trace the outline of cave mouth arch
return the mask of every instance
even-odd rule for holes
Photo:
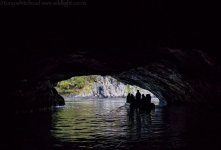
[[[137,86],[128,84],[125,84],[119,81],[111,76],[105,75],[107,76],[95,75],[89,75],[85,76],[75,76],[68,79],[57,82],[55,88],[58,92],[65,100],[66,101],[71,101],[75,99],[79,99],[98,98],[126,98],[129,93],[135,95],[138,89],[140,93],[145,95],[150,93],[151,97],[151,102],[152,102],[156,105],[166,105],[166,103],[160,103],[160,101],[154,94],[147,90]]]
[[[163,48],[155,50],[147,49],[149,57],[146,56],[141,53],[137,53],[138,59],[134,59],[134,52],[127,53],[127,55],[119,53],[117,56],[113,55],[112,49],[104,52],[99,50],[90,51],[86,49],[82,50],[75,50],[62,55],[53,55],[43,58],[37,63],[31,63],[27,66],[18,66],[16,78],[11,77],[9,81],[12,83],[5,86],[9,89],[7,95],[9,99],[7,102],[12,103],[15,111],[20,111],[36,108],[48,107],[54,105],[59,104],[56,99],[61,99],[60,96],[54,88],[57,82],[67,79],[74,76],[90,75],[94,74],[109,75],[121,82],[125,84],[136,85],[151,92],[161,101],[171,104],[175,103],[208,104],[215,106],[220,103],[220,71],[215,61],[207,54],[201,50],[193,49],[186,50],[180,49]]]

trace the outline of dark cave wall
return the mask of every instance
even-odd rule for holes
[[[213,104],[215,103],[219,103],[220,92],[219,88],[220,84],[219,77],[220,72],[219,72],[214,63],[206,54],[199,50],[194,50],[187,52],[177,49],[164,49],[163,53],[158,56],[163,55],[164,59],[157,60],[151,64],[124,72],[116,76],[119,79],[129,83],[134,83],[140,86],[149,90],[159,97],[159,99],[165,100],[169,103],[194,103],[198,104],[209,103]]]
[[[37,83],[28,81],[29,80],[23,80],[22,82],[21,80],[19,87],[17,87],[17,89],[10,93],[9,98],[10,102],[12,102],[12,110],[14,110],[16,114],[17,113],[26,113],[35,112],[44,111],[48,109],[52,106],[63,105],[65,104],[63,97],[59,95],[55,88],[54,88],[49,80],[39,81]]]

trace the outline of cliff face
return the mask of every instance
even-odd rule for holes
[[[87,76],[79,77],[73,77],[73,78],[66,81],[61,81],[56,88],[58,90],[59,94],[63,95],[65,97],[70,97],[68,98],[77,97],[98,97],[102,98],[113,97],[126,97],[128,93],[132,93],[135,94],[137,90],[141,90],[139,91],[143,94],[151,94],[152,97],[154,95],[147,90],[143,89],[142,89],[136,86],[128,85],[121,82],[110,76],[106,76],[94,75],[93,78],[93,80],[91,80],[92,77],[91,76],[85,77]],[[69,89],[67,89],[64,91],[62,91],[61,86],[62,82],[66,82],[70,83],[65,86],[69,86]],[[83,82],[84,82],[80,88],[79,89],[79,84],[77,87],[76,82],[80,79],[78,78],[83,78]]]

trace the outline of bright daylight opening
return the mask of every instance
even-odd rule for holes
[[[159,100],[154,94],[149,91],[145,89],[139,88],[141,87],[125,84],[123,83],[110,76],[92,75],[88,75],[90,76],[76,76],[69,79],[58,82],[57,86],[55,87],[59,94],[63,97],[64,97],[65,101],[70,101],[78,99],[79,100],[93,99],[114,98],[124,98],[126,103],[126,98],[129,93],[135,95],[136,95],[138,89],[140,91],[141,95],[143,94],[145,95],[150,94],[151,98],[151,103],[154,103],[155,105],[159,105]]]

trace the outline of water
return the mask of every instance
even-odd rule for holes
[[[64,150],[87,149],[151,149],[149,150],[158,149],[200,149],[217,149],[221,148],[220,135],[220,129],[221,125],[218,121],[221,115],[217,112],[212,112],[206,113],[205,109],[200,110],[198,107],[182,106],[158,107],[150,112],[139,110],[130,110],[129,106],[125,105],[125,99],[97,99],[85,101],[79,100],[72,102],[67,102],[65,107],[56,107],[53,111],[32,116],[28,116],[16,119],[16,126],[14,126],[14,133],[12,137],[12,145],[16,147],[15,149],[34,150],[53,149]]]

